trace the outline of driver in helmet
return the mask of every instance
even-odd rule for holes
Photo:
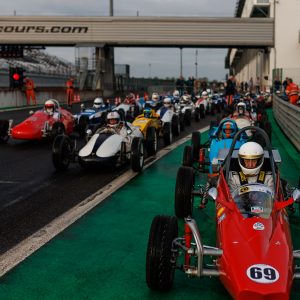
[[[173,93],[173,98],[175,103],[178,103],[180,99],[180,92],[177,90],[176,89]]]
[[[208,92],[207,91],[203,91],[201,95],[202,98],[204,99],[208,99]]]
[[[57,110],[57,105],[55,101],[51,99],[50,99],[46,101],[45,100],[44,108],[44,112],[50,116],[52,116],[54,118],[58,118],[59,116],[59,114]]]
[[[246,104],[243,102],[239,102],[237,105],[237,112],[239,116],[244,116],[246,112]]]
[[[171,98],[167,97],[165,98],[164,98],[163,102],[163,106],[160,111],[160,118],[162,118],[165,113],[169,110],[171,109],[171,110],[173,109],[172,104]]]
[[[161,105],[160,101],[160,97],[158,93],[154,92],[155,93],[152,93],[151,99],[150,101],[146,101],[145,105],[145,109],[147,107],[149,107],[155,110],[155,111],[159,109]]]
[[[153,117],[153,113],[151,108],[150,107],[146,107],[143,112],[144,117],[147,118],[152,118]]]
[[[107,133],[118,134],[122,134],[123,127],[123,122],[121,122],[121,118],[119,113],[116,111],[112,111],[108,113],[106,119],[106,125],[105,125],[101,127],[96,131],[99,133]]]
[[[184,94],[181,98],[181,102],[185,104],[189,104],[191,102],[191,98],[190,95],[185,94],[185,96]]]
[[[98,110],[104,105],[104,102],[102,98],[95,98],[93,105],[94,108]]]
[[[234,171],[230,171],[229,174],[228,185],[231,193],[242,185],[250,183],[260,183],[265,185],[273,189],[273,180],[272,173],[261,170],[264,160],[264,151],[262,147],[258,143],[254,142],[247,142],[240,147],[238,154],[238,162],[241,170],[238,172]]]
[[[222,138],[225,139],[233,139],[235,134],[236,134],[236,128],[232,122],[225,122],[222,126],[222,132],[221,130]]]

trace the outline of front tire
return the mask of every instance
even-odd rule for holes
[[[70,163],[73,150],[72,142],[71,141],[69,137],[65,135],[57,135],[55,139],[54,140],[52,150],[52,160],[54,165],[56,169],[62,171],[67,169]]]
[[[183,158],[182,165],[185,166],[192,167],[193,163],[193,151],[192,146],[185,146],[183,154]]]
[[[173,258],[172,245],[174,239],[178,237],[178,225],[176,217],[162,216],[156,216],[153,220],[151,226],[148,242],[146,261],[146,281],[149,288],[153,290],[164,291],[170,290],[173,285],[174,277],[174,263],[171,263],[171,259]]]
[[[150,127],[147,129],[146,136],[146,148],[148,156],[150,156],[155,155],[157,151],[158,141],[156,129],[154,127]]]
[[[144,146],[143,141],[142,139],[138,137],[134,137],[132,142],[131,149],[131,169],[135,172],[141,172],[143,168],[144,164]]]
[[[192,192],[194,188],[194,171],[192,167],[189,167],[183,166],[178,169],[176,180],[175,193],[175,215],[179,218],[184,218],[190,216],[192,216],[193,204],[193,197]]]

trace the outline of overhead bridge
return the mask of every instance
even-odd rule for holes
[[[101,46],[105,45],[119,47],[212,47],[251,48],[274,47],[274,20],[270,18],[214,18],[180,17],[74,17],[52,16],[0,16],[0,45],[32,45],[55,46]]]

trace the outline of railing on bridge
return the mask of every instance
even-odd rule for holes
[[[300,152],[300,107],[289,103],[274,95],[273,98],[273,109],[275,118],[281,128],[298,150]]]

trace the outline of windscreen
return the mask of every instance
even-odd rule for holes
[[[271,189],[262,184],[247,184],[249,185],[244,185],[235,190],[232,195],[235,202],[242,215],[246,218],[256,216],[261,217],[266,219],[270,216],[273,206],[274,197]]]

